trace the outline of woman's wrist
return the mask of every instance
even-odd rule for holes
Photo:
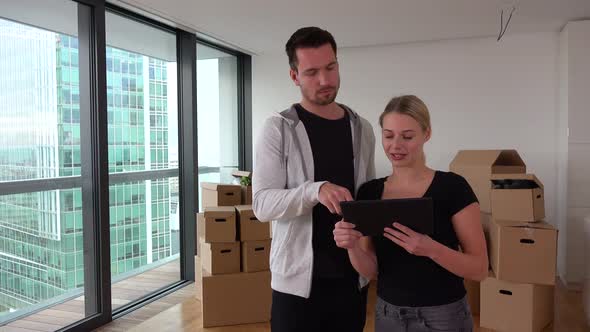
[[[349,248],[347,249],[350,254],[358,255],[359,254],[363,251],[360,244],[360,241],[358,241],[356,245],[352,248]]]
[[[430,241],[432,241],[431,249],[427,256],[432,260],[436,262],[439,259],[442,252],[446,247],[436,241],[431,239]]]

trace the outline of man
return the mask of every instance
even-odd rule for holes
[[[297,29],[286,44],[286,52],[289,59],[291,80],[301,89],[301,101],[266,121],[257,143],[253,179],[253,208],[258,220],[270,220],[274,221],[270,263],[272,275],[273,300],[271,314],[271,327],[273,331],[362,331],[365,322],[367,281],[359,276],[352,266],[346,250],[337,247],[333,238],[334,225],[341,219],[340,202],[352,200],[357,188],[365,182],[374,178],[374,160],[375,138],[371,125],[348,107],[335,102],[340,83],[336,41],[329,32],[315,27]]]

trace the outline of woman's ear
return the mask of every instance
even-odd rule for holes
[[[428,128],[425,133],[425,142],[428,142],[430,140],[432,132],[431,128]]]

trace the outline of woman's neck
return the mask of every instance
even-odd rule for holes
[[[419,182],[428,178],[433,174],[433,170],[426,166],[423,164],[419,166],[407,167],[393,167],[392,174],[388,177],[387,181],[399,184],[400,185],[405,185],[417,182]]]

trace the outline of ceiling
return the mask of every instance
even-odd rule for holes
[[[503,8],[505,25],[512,8],[516,8],[506,34],[560,31],[567,22],[590,17],[590,0],[378,0],[233,0],[202,1],[198,0],[119,0],[116,2],[131,5],[174,22],[186,28],[211,36],[249,53],[256,54],[282,51],[285,43],[293,31],[302,26],[313,25],[324,28],[332,32],[340,47],[354,47],[464,38],[498,36],[500,29],[500,13]]]

